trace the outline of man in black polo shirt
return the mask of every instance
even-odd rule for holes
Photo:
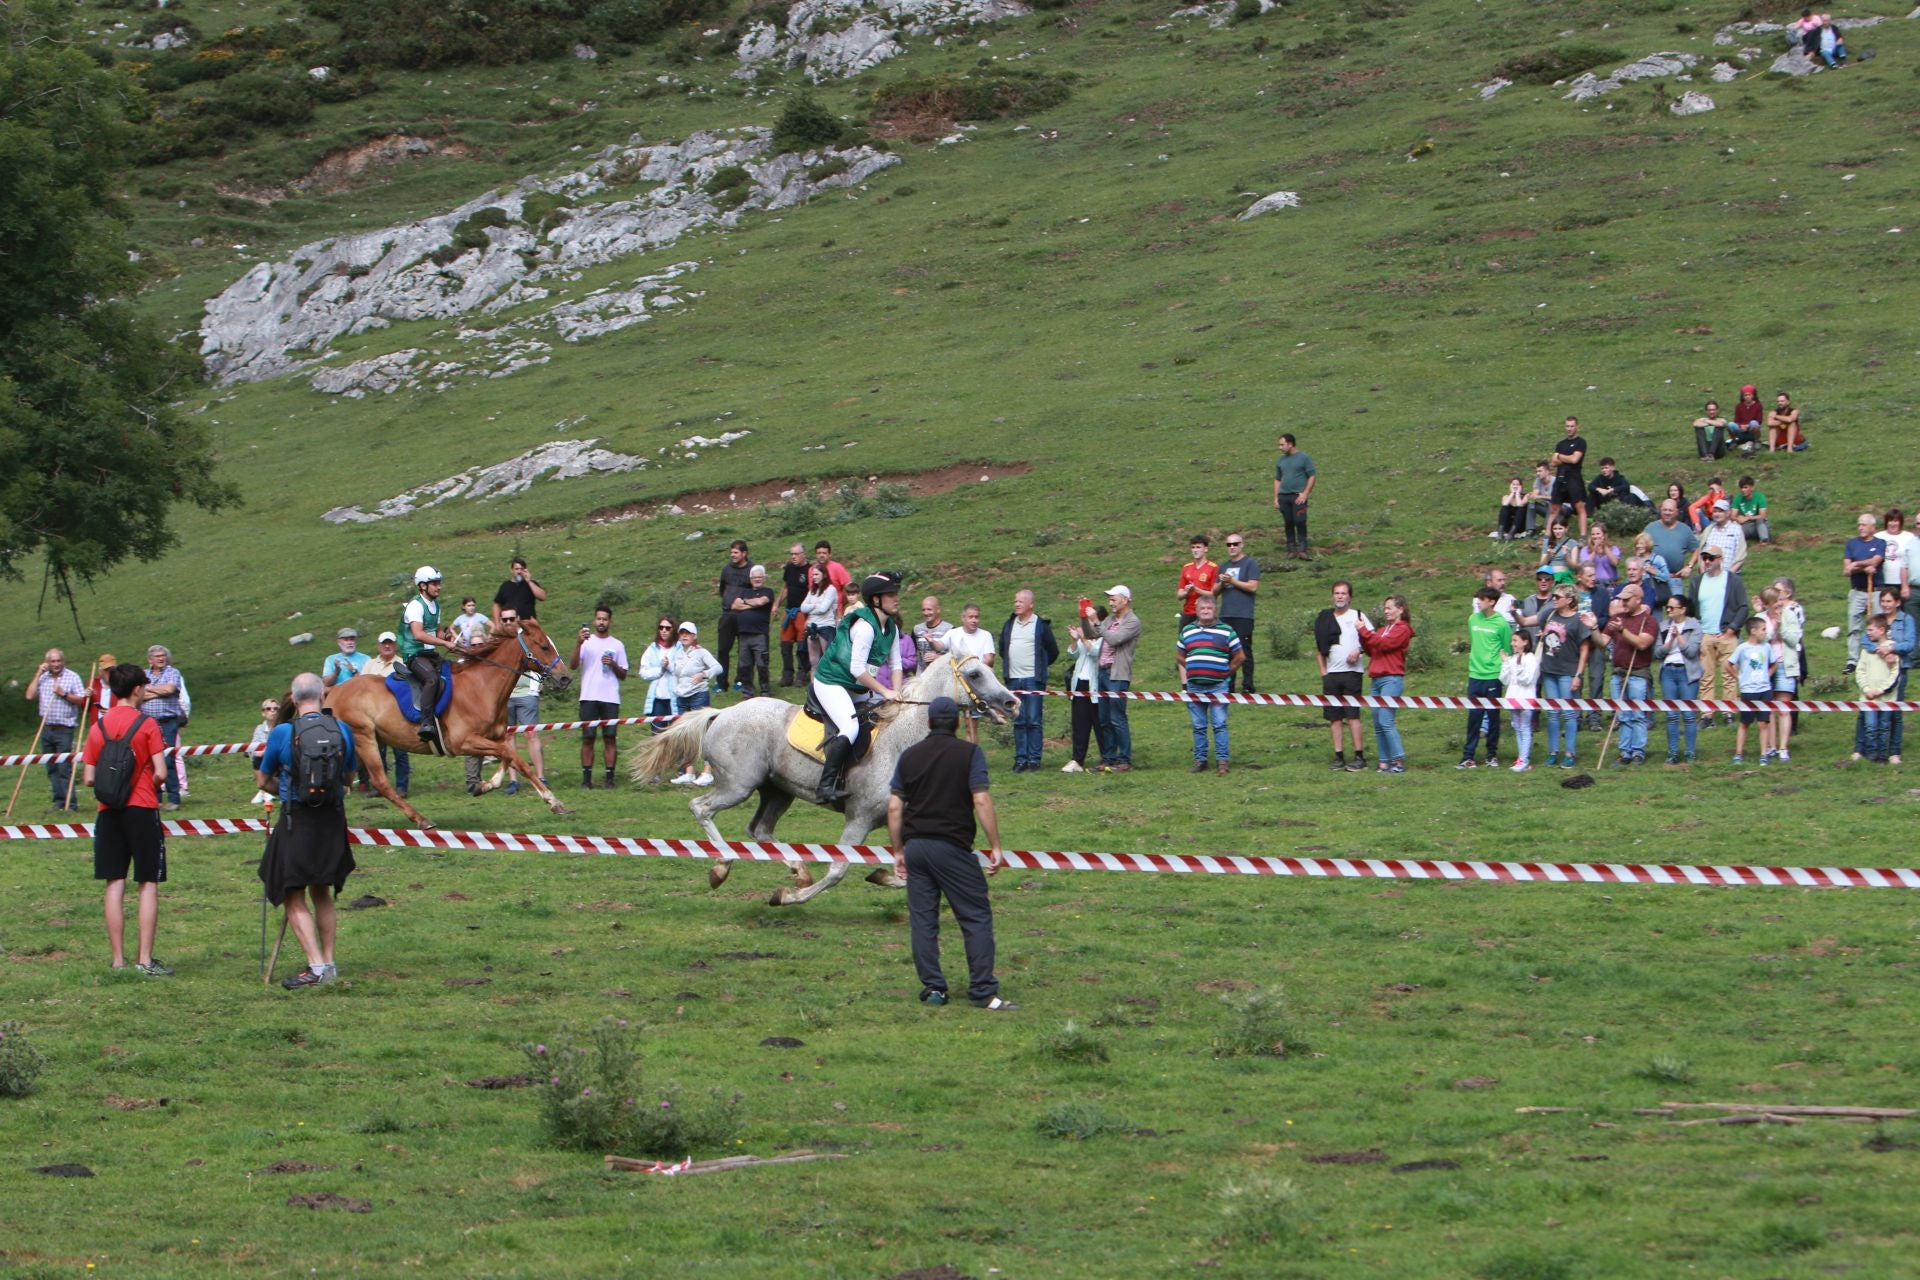
[[[1564,510],[1570,506],[1577,513],[1579,536],[1585,539],[1588,522],[1588,496],[1583,477],[1583,463],[1588,445],[1581,434],[1577,417],[1570,415],[1564,420],[1563,439],[1555,444],[1552,458],[1555,468],[1549,523],[1561,519]]]
[[[905,868],[911,925],[911,953],[922,984],[921,1001],[934,1006],[948,1003],[947,983],[939,961],[939,907],[943,893],[963,934],[969,969],[969,1001],[978,1008],[1009,1012],[1018,1006],[1001,998],[994,970],[994,941],[986,875],[995,874],[1003,862],[984,754],[978,746],[955,737],[960,709],[952,698],[938,696],[929,706],[929,736],[901,753],[891,780],[888,825],[892,851]],[[984,874],[974,852],[977,819],[985,829],[991,852]]]
[[[787,562],[783,567],[784,594],[777,615],[780,619],[781,687],[792,687],[794,683],[796,649],[799,664],[800,686],[805,687],[811,680],[811,668],[805,636],[805,623],[796,619],[800,604],[807,594],[807,573],[809,562],[804,545],[796,543],[790,547]]]

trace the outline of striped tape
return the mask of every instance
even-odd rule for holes
[[[1019,869],[1297,877],[1313,879],[1374,879],[1517,883],[1920,889],[1920,868],[1779,867],[1736,865],[1547,863],[1416,859],[1161,854],[1014,850],[1004,852],[1006,865]],[[357,845],[425,849],[732,860],[892,865],[893,853],[881,846],[781,842],[680,840],[673,839],[350,827],[349,838]],[[163,829],[172,836],[210,836],[265,833],[268,824],[259,818],[164,820]],[[0,838],[15,840],[91,839],[91,823],[0,825]]]
[[[1729,700],[1491,698],[1459,696],[1385,696],[1290,694],[1193,693],[1178,691],[1072,692],[1064,690],[1020,691],[1055,698],[1120,699],[1151,702],[1182,702],[1311,708],[1342,707],[1414,710],[1523,710],[1609,713],[1615,711],[1734,713],[1744,710],[1790,711],[1797,713],[1855,712],[1865,710],[1920,713],[1920,701],[1876,702],[1827,700],[1748,702]],[[641,716],[633,717],[548,722],[512,727],[511,733],[557,732],[594,727],[613,727],[673,723],[678,716]],[[79,760],[79,752],[0,755],[0,768]],[[181,756],[250,754],[251,743],[187,745],[170,749]]]

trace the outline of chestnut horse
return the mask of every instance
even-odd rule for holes
[[[507,702],[521,673],[532,673],[564,690],[570,683],[564,660],[536,620],[522,619],[517,633],[491,636],[460,652],[453,664],[453,693],[446,712],[439,719],[441,741],[448,756],[495,756],[506,769],[519,773],[558,816],[571,813],[518,755],[506,725]],[[381,764],[375,743],[411,753],[428,753],[415,725],[406,720],[381,676],[360,675],[329,689],[322,704],[353,733],[359,765],[367,772],[374,788],[424,830],[436,827],[398,794]],[[290,698],[284,705],[283,717],[293,708]]]

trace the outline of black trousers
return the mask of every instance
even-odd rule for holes
[[[1250,617],[1229,617],[1222,620],[1233,630],[1240,641],[1245,660],[1241,668],[1230,676],[1226,691],[1233,692],[1237,681],[1244,692],[1255,693],[1253,640],[1254,634],[1254,619]]]
[[[1278,498],[1285,532],[1287,551],[1308,550],[1307,513],[1298,509],[1299,494],[1282,493]]]
[[[715,656],[722,669],[715,692],[725,692],[732,688],[727,675],[733,647],[737,636],[737,615],[730,610],[721,615],[717,628],[717,640]]]
[[[431,649],[409,658],[407,665],[409,673],[422,684],[422,700],[424,704],[419,708],[424,722],[433,722],[434,708],[437,704],[440,685],[440,669],[438,657]]]
[[[985,874],[973,852],[941,840],[909,839],[904,846],[911,931],[911,953],[922,987],[945,992],[947,984],[939,959],[939,908],[944,895],[962,932],[969,971],[968,996],[974,1000],[989,1000],[1000,990],[994,972],[994,943],[991,908]]]
[[[1090,739],[1098,741],[1100,759],[1105,760],[1108,754],[1104,744],[1099,718],[1099,706],[1090,695],[1095,691],[1095,681],[1078,680],[1071,683],[1070,690],[1075,696],[1070,699],[1072,760],[1084,766]]]

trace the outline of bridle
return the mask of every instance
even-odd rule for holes
[[[543,686],[557,675],[556,669],[565,666],[555,647],[555,658],[550,662],[544,663],[533,653],[527,643],[524,632],[516,631],[515,637],[523,656],[519,664],[511,666],[480,655],[463,655],[462,661],[491,666],[512,672],[517,676],[524,673],[533,675]]]
[[[965,692],[976,711],[991,714],[992,710],[987,703],[976,694],[964,674],[964,668],[969,663],[978,663],[979,659],[970,655],[964,659],[956,658],[953,654],[948,654],[948,661],[954,677],[961,690]]]

